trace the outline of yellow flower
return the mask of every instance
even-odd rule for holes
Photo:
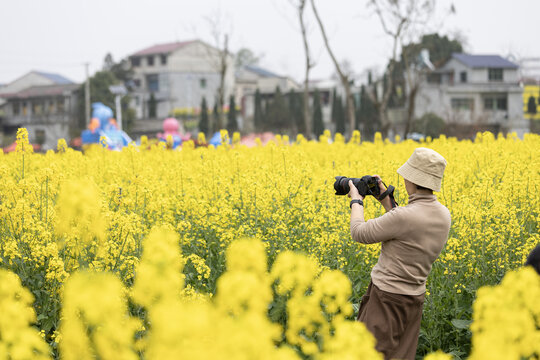
[[[0,269],[0,358],[5,359],[49,359],[49,350],[38,330],[32,326],[36,319],[35,312],[31,306],[34,299],[30,292],[26,289],[22,287],[21,282],[18,276],[4,269]]]
[[[139,304],[148,307],[156,303],[165,301],[169,299],[178,299],[184,284],[181,272],[183,266],[183,262],[178,244],[178,236],[172,231],[164,227],[154,228],[145,238],[143,244],[143,253],[140,263],[137,268],[137,273],[134,285],[132,291],[132,298]]]
[[[116,359],[133,360],[137,358],[131,346],[134,333],[138,324],[133,320],[127,317],[127,304],[124,297],[122,283],[111,274],[84,272],[73,275],[67,282],[64,290],[62,316],[60,331],[62,335],[62,340],[59,345],[62,358],[68,360],[73,359],[79,360],[100,358],[101,359]]]
[[[56,205],[56,233],[61,236],[67,239],[67,241],[61,241],[62,245],[75,249],[75,253],[79,253],[84,246],[90,245],[92,240],[96,237],[100,242],[105,239],[106,223],[102,213],[102,209],[101,192],[92,180],[82,179],[80,180],[71,180],[66,182],[61,186]]]
[[[58,140],[57,145],[57,151],[60,153],[65,153],[68,148],[68,147],[67,143],[65,139],[62,138]]]

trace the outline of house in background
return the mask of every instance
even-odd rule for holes
[[[240,127],[248,132],[253,130],[253,120],[255,109],[255,94],[258,88],[261,95],[263,106],[272,99],[278,86],[282,94],[287,94],[290,90],[299,91],[299,85],[290,77],[279,75],[273,72],[258,66],[253,65],[249,65],[237,70],[235,77],[235,102],[241,109]]]
[[[136,112],[136,120],[133,127],[135,133],[149,133],[162,130],[162,123],[163,119],[176,113],[190,113],[197,112],[200,107],[202,99],[205,96],[209,109],[214,106],[221,80],[220,69],[222,54],[220,50],[199,40],[154,45],[136,52],[129,56],[130,63],[134,74],[131,95],[132,101],[130,105]],[[227,70],[224,75],[224,103],[228,105],[228,99],[234,90],[234,60],[232,55],[226,55]]]
[[[19,127],[27,127],[30,142],[41,145],[44,150],[56,148],[57,140],[61,138],[69,139],[78,127],[77,102],[77,91],[80,85],[75,83],[59,74],[48,73],[39,71],[32,71],[0,88],[0,108],[3,113],[1,127],[3,135],[9,142],[13,141],[16,132]]]
[[[467,132],[473,135],[477,131],[484,131],[488,130],[496,133],[500,131],[515,131],[521,137],[528,129],[528,122],[524,119],[523,112],[522,88],[520,84],[518,65],[497,55],[474,55],[459,53],[454,53],[450,59],[441,67],[427,74],[420,88],[415,100],[415,118],[419,118],[428,113],[434,113],[444,119],[448,126],[449,135],[462,135]],[[453,128],[457,134],[452,134]]]

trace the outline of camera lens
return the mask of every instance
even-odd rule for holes
[[[336,192],[336,195],[344,195],[348,194],[349,191],[348,178],[344,176],[336,176],[335,179],[336,179],[334,183],[334,188]]]

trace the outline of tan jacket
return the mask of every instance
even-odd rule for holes
[[[394,208],[385,214],[375,219],[371,219],[366,222],[358,220],[351,221],[351,236],[356,241],[367,244],[382,242],[381,252],[377,263],[373,268],[371,273],[372,281],[379,289],[392,293],[410,295],[419,295],[424,293],[426,289],[425,284],[433,263],[437,259],[447,240],[451,222],[450,210],[438,202],[435,195],[427,195],[411,194],[408,205]]]

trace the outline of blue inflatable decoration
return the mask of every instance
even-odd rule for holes
[[[97,102],[92,104],[92,118],[88,129],[83,131],[81,135],[82,145],[92,144],[96,144],[100,142],[100,138],[104,138],[107,148],[113,150],[118,150],[127,145],[133,140],[123,131],[118,129],[116,121],[113,117],[113,113],[112,109],[99,102]]]

